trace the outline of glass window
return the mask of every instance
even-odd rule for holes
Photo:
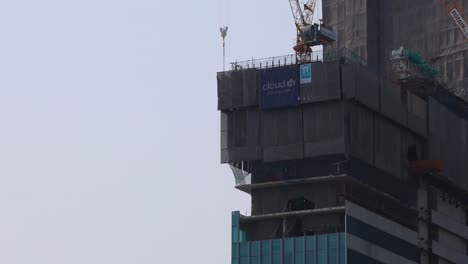
[[[235,258],[239,257],[238,253],[238,249],[239,247],[238,243],[232,243],[232,252],[231,250],[232,257],[237,257]]]
[[[283,264],[293,264],[293,257],[294,251],[293,253],[294,247],[294,238],[287,238],[285,239],[284,240],[284,246],[283,244],[284,249],[283,256],[284,256],[283,260]]]
[[[250,259],[250,264],[260,264],[260,257],[258,256],[251,256]]]
[[[283,256],[279,255],[273,255],[272,262],[272,264],[281,264],[282,260],[281,257]]]
[[[294,259],[294,264],[304,264],[305,244],[305,237],[296,237],[294,240],[294,252],[295,250]]]
[[[238,226],[240,213],[239,211],[236,211],[232,212],[232,226]]]
[[[271,264],[271,257],[270,255],[266,256],[262,255],[261,262],[261,264]]]
[[[316,236],[310,236],[306,237],[306,251],[315,251],[316,249]]]
[[[294,239],[294,246],[295,252],[303,252],[305,248],[305,237],[297,237],[295,238]]]
[[[327,264],[327,250],[318,250],[317,264]]]
[[[239,236],[238,228],[235,226],[233,226],[232,229],[232,242],[239,242],[239,239],[238,234]]]
[[[261,246],[260,241],[250,242],[250,264],[260,264],[260,250]]]
[[[340,233],[339,236],[339,260],[340,264],[345,264],[345,251],[346,253],[345,241],[346,237],[344,233]]]
[[[281,264],[282,262],[282,240],[280,239],[275,239],[277,240],[272,240],[272,254],[273,258],[272,260],[272,264]]]
[[[232,262],[230,263],[235,264],[239,264],[239,258],[235,257],[232,257]]]
[[[239,241],[237,242],[246,242],[245,237],[245,231],[241,230],[239,230]]]
[[[269,240],[267,241],[262,241],[261,244],[261,260],[262,264],[270,264],[271,260],[271,246],[270,246],[271,241]]]
[[[328,234],[328,248],[332,248],[337,249],[338,247],[338,235],[337,233],[335,234]]]
[[[310,237],[306,237],[306,264],[316,264],[316,236],[308,236]]]
[[[243,242],[245,243],[239,243],[240,252],[240,256],[248,256],[249,248],[249,243],[247,242]]]
[[[240,260],[240,264],[248,264],[249,262],[249,243],[247,242],[245,243],[241,243],[239,244]]]
[[[247,257],[241,257],[240,260],[239,264],[249,264],[249,258]]]
[[[315,251],[306,251],[306,264],[316,264],[316,256]]]
[[[232,242],[239,242],[239,218],[240,212],[238,211],[234,211],[233,213],[232,211],[232,215],[231,219],[232,223],[231,222],[232,228]]]
[[[317,238],[317,246],[318,250],[317,257],[318,255],[317,261],[318,259],[317,264],[327,264],[328,262],[328,254],[327,249],[328,245],[327,240],[327,234],[322,234],[324,235],[318,235]]]
[[[336,249],[329,249],[328,252],[328,264],[339,264],[338,261],[338,249],[334,248]]]
[[[253,256],[260,256],[260,249],[261,245],[260,241],[253,241],[255,242],[250,242],[250,255]]]
[[[304,264],[304,253],[302,252],[300,253],[295,253],[294,260],[294,264]]]
[[[339,264],[338,261],[338,234],[328,234],[328,264]]]
[[[328,234],[321,234],[323,235],[318,235],[317,238],[317,248],[320,250],[326,250],[328,246],[327,247],[328,237],[327,239]]]

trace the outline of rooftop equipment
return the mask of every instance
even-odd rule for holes
[[[393,69],[398,75],[400,81],[404,81],[412,77],[422,77],[426,79],[433,80],[437,77],[437,71],[430,65],[424,61],[422,57],[413,51],[407,50],[403,47],[400,48],[392,51],[390,58],[393,64]]]

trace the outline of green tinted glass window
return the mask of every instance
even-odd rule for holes
[[[231,253],[233,257],[239,257],[238,248],[239,250],[239,244],[237,243],[232,243],[232,248]]]
[[[338,261],[338,246],[339,241],[338,234],[328,234],[327,240],[328,244],[328,264],[339,264]]]
[[[260,241],[255,241],[250,243],[250,264],[260,264],[260,253],[261,245]]]
[[[328,234],[317,235],[317,247],[320,251],[320,249],[325,250],[328,248]]]
[[[315,251],[306,251],[306,264],[316,264],[316,256]]]
[[[303,252],[305,249],[305,237],[297,237],[295,238],[294,239],[294,246],[295,252]]]
[[[247,257],[241,257],[239,263],[240,264],[249,264],[249,258]]]
[[[328,248],[330,248],[337,249],[338,247],[338,234],[328,234],[327,240],[328,244]]]
[[[262,241],[261,244],[261,264],[270,264],[271,262],[271,241],[269,240],[265,241]]]
[[[303,252],[301,253],[295,253],[294,260],[294,264],[304,264],[304,257],[305,257]]]
[[[346,253],[345,241],[346,237],[344,233],[340,233],[339,236],[339,263],[341,264],[345,264],[345,251]]]
[[[327,251],[328,245],[328,239],[327,234],[322,234],[324,235],[318,235],[317,238],[317,246],[318,250],[317,255],[317,264],[328,264],[328,249]]]
[[[334,248],[336,249],[329,249],[328,252],[328,264],[339,264],[338,261],[338,249]]]
[[[327,250],[318,250],[317,263],[318,264],[328,264],[327,261],[328,261],[327,258]]]
[[[283,245],[284,249],[283,254],[283,264],[293,264],[293,257],[294,251],[293,253],[294,243],[294,238],[288,238],[284,240]]]
[[[306,264],[316,264],[316,257],[317,259],[316,252],[316,236],[308,236],[310,237],[306,237],[306,246],[305,244],[306,252]]]
[[[272,240],[272,255],[273,259],[272,260],[272,264],[281,264],[282,262],[282,240],[280,239],[276,239],[278,240]]]
[[[250,259],[250,264],[260,264],[260,257],[258,256],[251,256]]]
[[[239,242],[239,235],[238,228],[235,226],[233,226],[232,229],[232,241],[233,243],[238,242]]]
[[[246,242],[245,236],[245,232],[243,230],[239,230],[239,241],[237,242]]]
[[[249,253],[249,243],[247,242],[243,242],[245,243],[239,243],[239,248],[240,256],[243,257],[247,257]]]
[[[250,256],[260,256],[260,254],[261,242],[259,241],[253,241],[255,242],[250,242]]]
[[[305,258],[305,237],[297,237],[295,238],[294,239],[294,252],[295,250],[294,259],[294,264],[304,264]]]
[[[306,251],[315,251],[316,249],[316,236],[310,236],[306,237]]]

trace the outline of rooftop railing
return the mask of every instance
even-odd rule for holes
[[[253,58],[250,60],[231,62],[231,70],[260,69],[279,67],[298,64],[297,63],[295,54],[290,54],[288,55],[278,56],[265,58],[255,59]],[[310,62],[318,62],[333,61],[337,61],[341,59],[363,65],[367,65],[367,61],[355,53],[348,49],[344,48],[340,49],[326,49],[326,51],[322,50],[315,50],[311,52]]]

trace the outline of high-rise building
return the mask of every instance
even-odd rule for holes
[[[468,263],[468,103],[451,93],[439,83],[421,76],[408,76],[403,82],[391,71],[390,46],[397,49],[400,45],[421,52],[410,45],[424,40],[411,35],[406,42],[398,43],[404,36],[394,24],[402,23],[407,15],[432,10],[418,0],[411,4],[404,1],[324,0],[324,18],[337,28],[339,40],[336,47],[325,49],[323,56],[310,63],[296,64],[293,57],[278,57],[268,60],[237,63],[228,71],[218,73],[218,108],[221,113],[221,162],[230,165],[236,180],[236,188],[251,195],[251,216],[232,212],[232,264],[356,264],[370,263],[403,264]],[[408,27],[415,28],[433,26],[435,22],[418,22],[414,19]],[[466,76],[464,71],[456,85],[465,85]],[[391,23],[381,19],[390,16],[386,11],[397,17]],[[424,11],[411,9],[418,3],[424,7]],[[440,19],[442,23],[454,23],[448,19]],[[437,26],[448,30],[453,25]],[[436,33],[424,36],[436,39]]]

